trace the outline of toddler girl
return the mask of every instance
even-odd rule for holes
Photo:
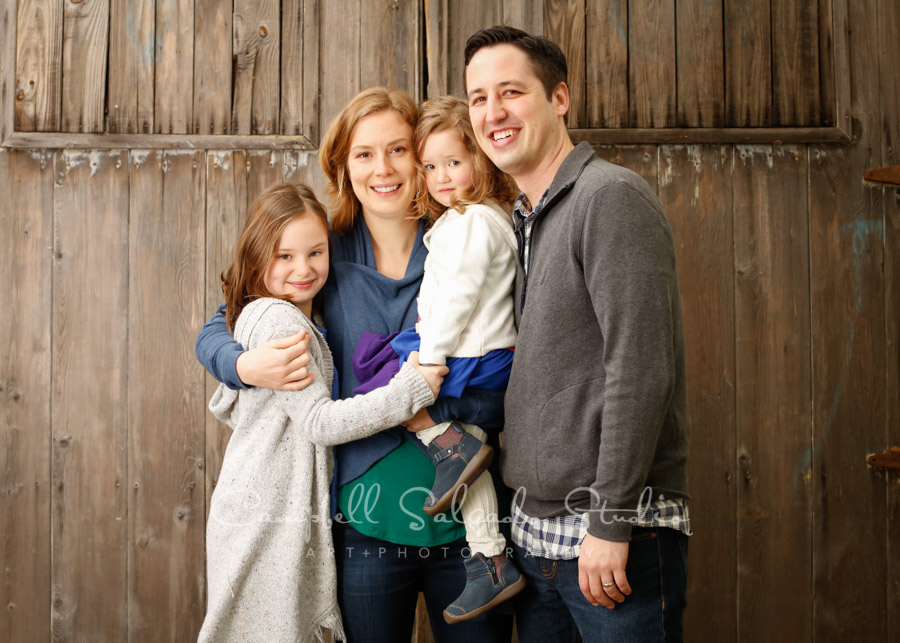
[[[232,390],[221,384],[210,401],[211,412],[233,429],[212,500],[207,528],[208,608],[199,641],[260,640],[321,640],[325,627],[344,639],[336,592],[336,573],[330,523],[329,489],[333,466],[330,445],[362,438],[405,421],[434,400],[446,367],[421,367],[414,355],[384,389],[336,402],[330,398],[334,364],[321,330],[312,323],[318,305],[317,296],[328,276],[330,237],[324,208],[307,186],[280,184],[267,189],[254,201],[239,241],[235,260],[222,276],[227,323],[246,350],[305,329],[309,336],[310,372],[318,374],[307,388],[296,393],[259,388]]]

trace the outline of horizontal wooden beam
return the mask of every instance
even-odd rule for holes
[[[852,139],[848,132],[838,127],[799,127],[797,128],[635,128],[613,129],[570,129],[569,133],[575,142],[586,141],[593,145],[688,144],[786,144],[809,143],[848,143]]]
[[[900,185],[900,165],[867,170],[864,174],[864,181],[890,185]]]
[[[248,136],[226,135],[167,135],[145,134],[83,134],[36,132],[15,132],[7,136],[0,146],[21,149],[35,148],[54,149],[88,149],[92,150],[113,149],[117,150],[132,149],[262,150],[316,150],[316,146],[304,136]]]

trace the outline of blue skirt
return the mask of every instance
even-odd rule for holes
[[[420,338],[413,327],[400,332],[387,335],[363,333],[358,341],[353,358],[353,368],[360,385],[354,389],[354,394],[365,393],[385,385],[397,373],[412,351],[419,351]],[[445,362],[450,371],[445,377],[438,397],[460,397],[466,387],[494,390],[505,389],[508,383],[513,357],[513,349],[496,349],[483,356],[473,358],[451,357]]]

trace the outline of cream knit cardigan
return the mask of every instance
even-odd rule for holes
[[[310,334],[310,370],[317,374],[311,385],[299,393],[253,388],[236,391],[220,385],[208,405],[215,416],[233,429],[211,504],[207,528],[208,611],[198,641],[320,641],[326,627],[338,638],[344,638],[336,594],[336,572],[330,524],[329,489],[333,466],[331,445],[358,439],[399,424],[433,401],[433,395],[423,376],[406,364],[389,385],[366,395],[332,402],[330,388],[333,376],[333,359],[322,335],[293,304],[270,298],[255,300],[243,310],[235,326],[235,339],[248,349],[304,329]]]

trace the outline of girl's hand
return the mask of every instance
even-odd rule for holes
[[[271,341],[243,353],[239,356],[236,366],[241,381],[250,386],[281,390],[298,391],[303,389],[311,383],[316,374],[308,372],[307,366],[310,360],[308,349],[309,339],[304,329],[297,334]]]
[[[436,365],[424,366],[419,363],[418,354],[417,350],[410,353],[407,361],[410,365],[417,370],[424,376],[436,399],[439,393],[441,385],[443,381],[443,376],[450,371],[445,365]]]

